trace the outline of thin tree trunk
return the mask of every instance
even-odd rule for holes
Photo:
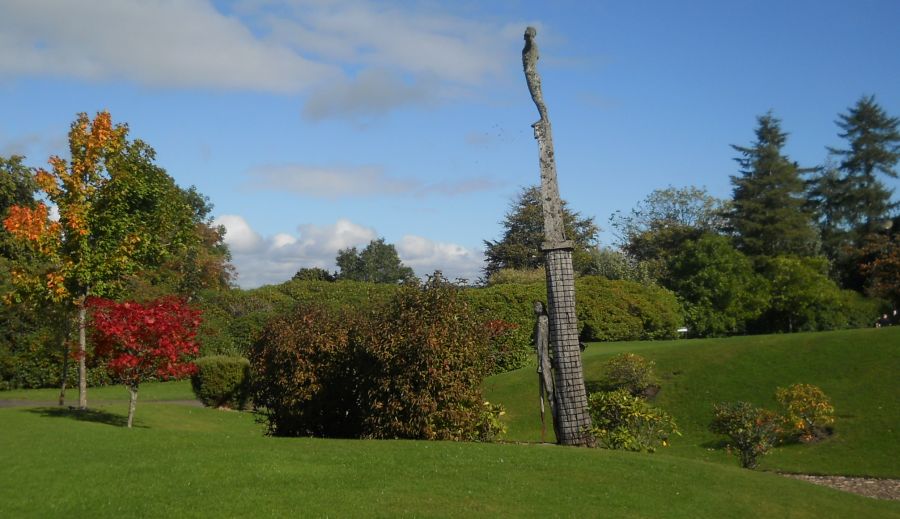
[[[132,428],[138,394],[138,386],[127,386],[130,393],[129,414],[128,412],[127,427]]]
[[[69,336],[68,330],[63,338],[61,346],[63,356],[62,363],[61,385],[59,397],[59,406],[65,406],[65,395],[67,383],[69,350],[68,347],[68,340]]]
[[[79,342],[78,358],[79,362],[78,370],[79,394],[79,409],[83,410],[87,410],[87,390],[86,367],[86,314],[85,301],[82,301],[79,307],[78,314]]]

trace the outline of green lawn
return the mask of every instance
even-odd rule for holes
[[[900,477],[900,390],[900,327],[817,333],[740,337],[723,339],[591,344],[584,354],[585,376],[589,386],[595,385],[601,376],[601,365],[611,355],[625,351],[637,353],[655,361],[662,389],[654,403],[674,416],[684,436],[675,438],[665,454],[700,460],[733,464],[738,462],[719,448],[721,439],[707,430],[713,404],[719,401],[745,400],[774,410],[778,408],[774,396],[775,388],[800,382],[818,385],[834,402],[837,418],[834,436],[818,444],[781,447],[762,460],[761,469],[806,473]],[[486,398],[506,405],[510,440],[540,441],[540,425],[534,369],[525,369],[494,377],[486,382]]]
[[[839,408],[838,434],[823,445],[787,449],[764,460],[768,469],[785,467],[804,472],[895,474],[897,470],[895,433],[865,433],[878,419],[896,423],[895,397],[889,410],[872,413],[898,390],[886,375],[895,374],[900,333],[900,329],[702,341],[591,345],[585,356],[590,380],[603,359],[616,351],[634,351],[655,359],[664,380],[658,403],[677,416],[686,434],[670,449],[653,455],[525,443],[486,444],[439,442],[267,438],[251,414],[192,407],[176,401],[192,398],[188,383],[146,384],[141,391],[134,430],[122,428],[127,412],[127,392],[122,388],[91,389],[92,410],[85,413],[49,406],[0,408],[0,517],[113,516],[231,517],[238,516],[434,516],[530,517],[545,516],[665,517],[670,518],[768,517],[805,518],[842,517],[900,518],[900,503],[870,499],[763,472],[741,470],[734,459],[702,445],[714,439],[705,433],[706,409],[704,390],[769,405],[775,385],[793,382],[793,375],[822,386]],[[508,405],[511,438],[535,442],[540,432],[536,412],[531,412],[536,377],[531,369],[495,377],[485,382],[491,399]],[[54,400],[54,391],[0,392],[0,399]],[[763,360],[777,352],[791,352],[790,358],[776,365]],[[848,449],[865,459],[852,461]],[[815,373],[831,376],[805,379]]]

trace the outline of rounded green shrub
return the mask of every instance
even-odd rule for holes
[[[250,386],[250,363],[248,359],[240,357],[218,356],[201,357],[195,361],[197,369],[191,380],[194,393],[203,404],[210,407],[227,407],[237,409],[244,409],[248,402]]]
[[[597,392],[590,395],[588,403],[593,426],[591,431],[599,447],[610,449],[618,449],[642,452],[654,452],[658,446],[668,446],[670,435],[680,434],[673,418],[660,409],[654,407],[623,389],[609,392]]]
[[[774,412],[764,409],[755,407],[751,404],[741,401],[730,403],[719,403],[714,406],[714,417],[709,427],[712,432],[728,436],[727,448],[736,450],[740,458],[742,467],[752,469],[757,467],[759,458],[769,452],[775,445],[780,434],[780,423],[782,419]]]
[[[825,437],[830,433],[830,428],[834,422],[834,408],[829,399],[819,387],[808,384],[795,384],[785,388],[776,388],[776,398],[785,411],[784,421],[787,438],[791,440],[797,439],[803,442],[812,442]]]
[[[650,388],[656,384],[656,378],[653,372],[654,363],[637,354],[627,353],[622,353],[607,360],[602,367],[604,385],[609,390],[624,389],[634,396],[645,396]]]

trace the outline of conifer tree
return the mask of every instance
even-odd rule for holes
[[[896,166],[900,158],[900,119],[889,116],[876,102],[874,96],[864,96],[844,114],[840,114],[836,123],[841,130],[839,136],[847,141],[848,148],[828,148],[836,163],[811,181],[808,197],[818,214],[824,251],[835,266],[835,273],[845,288],[861,289],[867,281],[860,268],[863,252],[872,235],[881,233],[899,204],[891,200],[893,191],[885,186],[878,177],[879,173],[890,178],[898,178]]]
[[[748,256],[778,256],[787,255],[808,256],[817,253],[818,241],[811,214],[805,207],[804,192],[805,184],[800,175],[804,171],[782,153],[788,135],[780,129],[780,120],[770,112],[757,118],[756,140],[750,147],[732,146],[742,155],[735,159],[741,166],[741,176],[732,176],[731,181],[734,187],[730,223],[736,234],[736,246]]]

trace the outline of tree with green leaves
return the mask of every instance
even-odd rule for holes
[[[689,332],[693,336],[719,336],[745,333],[749,323],[758,318],[767,307],[768,281],[756,273],[751,260],[733,246],[726,236],[707,234],[697,239],[685,242],[669,260],[670,279],[666,286],[675,292],[684,305]]]
[[[343,279],[379,283],[390,283],[394,284],[416,279],[413,270],[402,263],[394,245],[386,243],[383,237],[370,242],[361,252],[355,247],[339,250],[336,259],[336,263],[339,269],[337,279]]]
[[[875,100],[874,96],[864,96],[844,114],[840,114],[837,124],[841,131],[838,136],[847,141],[847,148],[828,148],[837,164],[826,168],[810,182],[808,198],[817,212],[825,252],[836,266],[837,276],[844,287],[861,290],[868,282],[858,266],[865,261],[862,249],[870,234],[881,232],[898,206],[892,199],[893,192],[878,178],[879,174],[889,178],[898,178],[896,166],[900,158],[900,118],[889,116]]]
[[[30,271],[17,264],[11,273],[15,290],[9,295],[13,300],[41,299],[74,309],[79,335],[77,356],[79,361],[79,408],[86,408],[86,299],[91,296],[116,297],[126,291],[129,279],[154,270],[188,250],[195,231],[191,205],[164,170],[152,163],[156,155],[151,148],[139,140],[127,140],[128,127],[123,124],[113,125],[109,112],[101,112],[92,120],[82,113],[73,123],[69,133],[69,160],[56,156],[49,158],[50,170],[38,169],[33,176],[43,196],[57,207],[59,222],[49,219],[49,207],[42,203],[32,206],[12,206],[4,222],[5,228],[21,246],[40,259],[41,269]]]
[[[619,241],[619,246],[634,265],[653,279],[665,280],[667,261],[686,240],[697,239],[707,233],[720,234],[726,227],[727,202],[712,196],[705,189],[692,186],[681,188],[670,186],[652,192],[626,215],[618,211],[610,217],[610,223]]]
[[[805,196],[805,184],[800,175],[804,170],[782,153],[788,135],[781,130],[781,121],[770,112],[757,118],[756,141],[749,147],[731,146],[742,155],[735,159],[741,167],[740,175],[730,177],[734,187],[732,206],[729,218],[731,226],[734,230],[738,249],[751,257],[760,256],[771,257],[785,255],[810,256],[816,254],[819,247],[817,233],[813,223],[813,217],[806,207]]]
[[[503,237],[497,241],[484,240],[487,265],[484,269],[486,279],[502,269],[530,270],[544,266],[544,258],[541,252],[541,245],[544,240],[540,187],[532,186],[522,189],[516,199],[512,202],[503,222],[504,232]],[[592,264],[591,251],[596,247],[599,230],[592,217],[583,217],[580,213],[571,211],[563,199],[562,204],[563,222],[566,237],[574,242],[573,261],[576,274],[588,273]]]

